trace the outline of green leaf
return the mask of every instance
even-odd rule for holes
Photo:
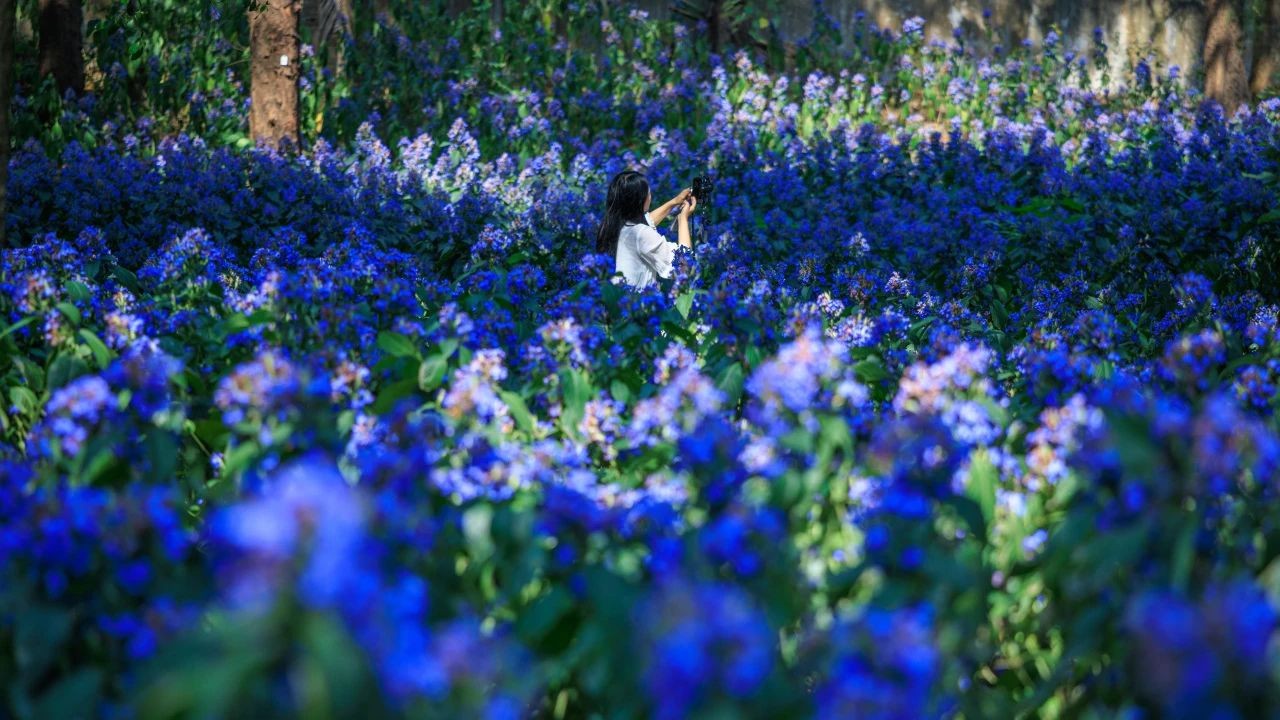
[[[32,415],[38,410],[40,405],[38,397],[30,390],[23,386],[15,386],[10,388],[9,393],[11,404],[15,406],[23,413],[27,415]]]
[[[56,608],[35,606],[27,608],[21,612],[13,626],[15,659],[21,673],[26,677],[35,678],[43,675],[57,657],[70,635],[73,624],[73,618],[70,612]]]
[[[838,417],[823,417],[820,421],[820,438],[828,447],[840,449],[849,452],[853,450],[853,438],[845,421]]]
[[[32,323],[36,320],[36,316],[29,316],[9,326],[2,332],[0,332],[0,339],[1,339]]]
[[[92,298],[92,294],[88,287],[83,283],[74,280],[68,282],[65,287],[66,294],[74,301],[87,301]]]
[[[117,455],[108,448],[103,449],[95,453],[82,464],[78,480],[88,485],[93,485],[101,475],[109,470],[118,459]],[[83,456],[86,451],[81,451]]]
[[[80,329],[78,332],[79,337],[88,345],[100,369],[106,369],[115,355],[94,333],[86,329]]]
[[[673,322],[664,320],[662,323],[662,329],[670,336],[679,340],[688,346],[697,346],[697,339],[689,330]]]
[[[420,364],[418,375],[418,387],[425,392],[429,392],[439,387],[445,378],[448,368],[447,356],[431,355]]]
[[[96,668],[84,668],[66,677],[42,694],[32,707],[31,719],[36,720],[74,720],[78,718],[93,718],[97,713],[98,702],[104,678],[101,670]]]
[[[952,496],[946,503],[952,506],[969,527],[972,533],[985,542],[987,525],[978,503],[968,497],[962,496]]]
[[[527,433],[532,433],[537,425],[522,396],[512,391],[500,391],[499,395],[508,407],[512,418],[518,428]]]
[[[992,318],[994,322],[993,327],[997,329],[1006,327],[1009,320],[1009,313],[1001,302],[997,300],[993,300],[990,305]]]
[[[452,356],[459,346],[461,342],[456,338],[447,338],[439,343],[439,354],[446,359]]]
[[[418,387],[419,379],[415,377],[398,381],[385,386],[378,395],[372,407],[375,414],[384,414],[388,412],[401,400],[411,395]]]
[[[532,645],[537,645],[554,629],[557,624],[573,610],[575,603],[572,595],[561,586],[554,586],[548,593],[534,601],[530,607],[521,613],[515,627],[517,635],[524,641]]]
[[[868,384],[873,384],[890,377],[878,356],[872,356],[861,361],[854,365],[854,371],[859,380]]]
[[[223,476],[229,478],[234,477],[240,472],[247,468],[260,451],[259,445],[254,440],[231,448],[224,455]]]
[[[377,340],[378,347],[393,357],[418,357],[418,351],[412,340],[403,334],[387,331],[378,333]]]
[[[733,363],[724,369],[717,377],[715,381],[716,385],[725,395],[730,404],[736,403],[744,388],[745,376],[741,363]]]
[[[88,366],[79,358],[72,354],[63,353],[58,355],[49,366],[48,373],[48,388],[52,390],[63,387],[88,372]]]
[[[632,392],[629,386],[620,379],[614,379],[611,384],[610,391],[611,396],[616,400],[625,404],[631,399]]]
[[[164,481],[176,477],[178,454],[178,444],[170,433],[157,429],[148,432],[143,442],[150,465],[148,471],[152,478],[159,481]]]
[[[74,324],[78,326],[81,321],[81,313],[74,305],[68,302],[59,302],[54,306],[58,310]]]
[[[251,325],[248,318],[243,313],[235,313],[225,318],[217,328],[216,333],[219,337],[225,337],[231,334],[241,331],[250,327]]]
[[[687,320],[689,316],[695,295],[695,291],[687,291],[679,296],[674,304],[682,317]]]
[[[275,319],[275,315],[270,309],[260,309],[248,316],[247,320],[250,326],[256,326],[269,323]]]
[[[215,451],[223,446],[229,432],[220,415],[214,414],[207,418],[197,421],[188,421],[192,433],[211,450]]]
[[[561,375],[564,403],[561,416],[561,427],[571,434],[576,435],[578,424],[582,418],[585,405],[595,393],[589,378],[585,372],[575,369],[565,370]]]
[[[964,493],[977,504],[985,521],[988,525],[993,521],[996,498],[997,472],[986,451],[975,451],[971,456],[968,481]]]
[[[141,289],[137,276],[129,270],[123,267],[118,266],[113,269],[113,276],[123,285],[135,293],[139,293]]]
[[[574,369],[566,373],[565,399],[567,404],[580,411],[585,405],[596,393],[585,371]]]
[[[477,504],[465,510],[462,516],[462,529],[472,560],[484,560],[492,555],[494,548],[491,530],[493,515],[493,508],[486,504]]]
[[[921,344],[926,337],[926,331],[938,319],[934,316],[929,316],[917,321],[911,325],[908,331],[908,335],[916,344]]]

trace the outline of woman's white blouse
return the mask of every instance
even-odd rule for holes
[[[667,278],[671,274],[676,244],[668,241],[659,233],[646,212],[644,224],[625,224],[620,232],[617,249],[616,264],[616,271],[622,273],[627,283],[638,288],[643,288],[655,282],[657,278]]]

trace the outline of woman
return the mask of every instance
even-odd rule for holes
[[[647,180],[643,174],[635,171],[624,171],[613,178],[608,191],[606,213],[597,235],[596,253],[614,255],[616,272],[621,272],[628,284],[641,289],[671,274],[676,244],[666,241],[655,227],[668,217],[674,208],[683,205],[679,213],[677,234],[679,246],[691,248],[689,218],[696,208],[697,202],[690,189],[683,190],[677,196],[653,211],[649,212],[652,197]]]

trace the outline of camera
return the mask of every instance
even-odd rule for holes
[[[694,178],[692,185],[692,195],[700,202],[705,202],[710,199],[714,189],[714,183],[710,176],[702,175]]]

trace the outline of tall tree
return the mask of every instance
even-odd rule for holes
[[[302,0],[302,24],[306,27],[310,40],[319,52],[322,48],[327,51],[329,68],[336,75],[340,75],[345,64],[345,36],[351,32],[354,11],[353,0]]]
[[[9,132],[9,114],[12,88],[16,15],[16,0],[0,0],[0,247],[7,247],[6,227],[7,223],[7,189],[10,139]]]
[[[1236,0],[1206,0],[1206,31],[1203,49],[1203,60],[1205,68],[1205,92],[1208,97],[1219,102],[1228,116],[1233,115],[1241,106],[1249,101],[1249,88],[1243,53],[1243,34],[1241,24],[1241,13]]]
[[[387,27],[398,28],[398,22],[397,22],[392,9],[390,0],[374,0],[373,5],[375,20],[385,23]]]
[[[256,141],[279,149],[285,143],[297,144],[299,137],[299,93],[298,89],[300,40],[299,33],[300,0],[257,0],[250,11],[251,77],[250,134]]]
[[[73,91],[78,95],[84,91],[84,12],[79,0],[39,0],[40,63],[40,77],[53,76],[60,92]]]
[[[1256,42],[1254,52],[1254,60],[1250,80],[1250,89],[1255,97],[1264,92],[1269,86],[1280,63],[1280,0],[1265,0],[1263,10],[1256,32]]]

